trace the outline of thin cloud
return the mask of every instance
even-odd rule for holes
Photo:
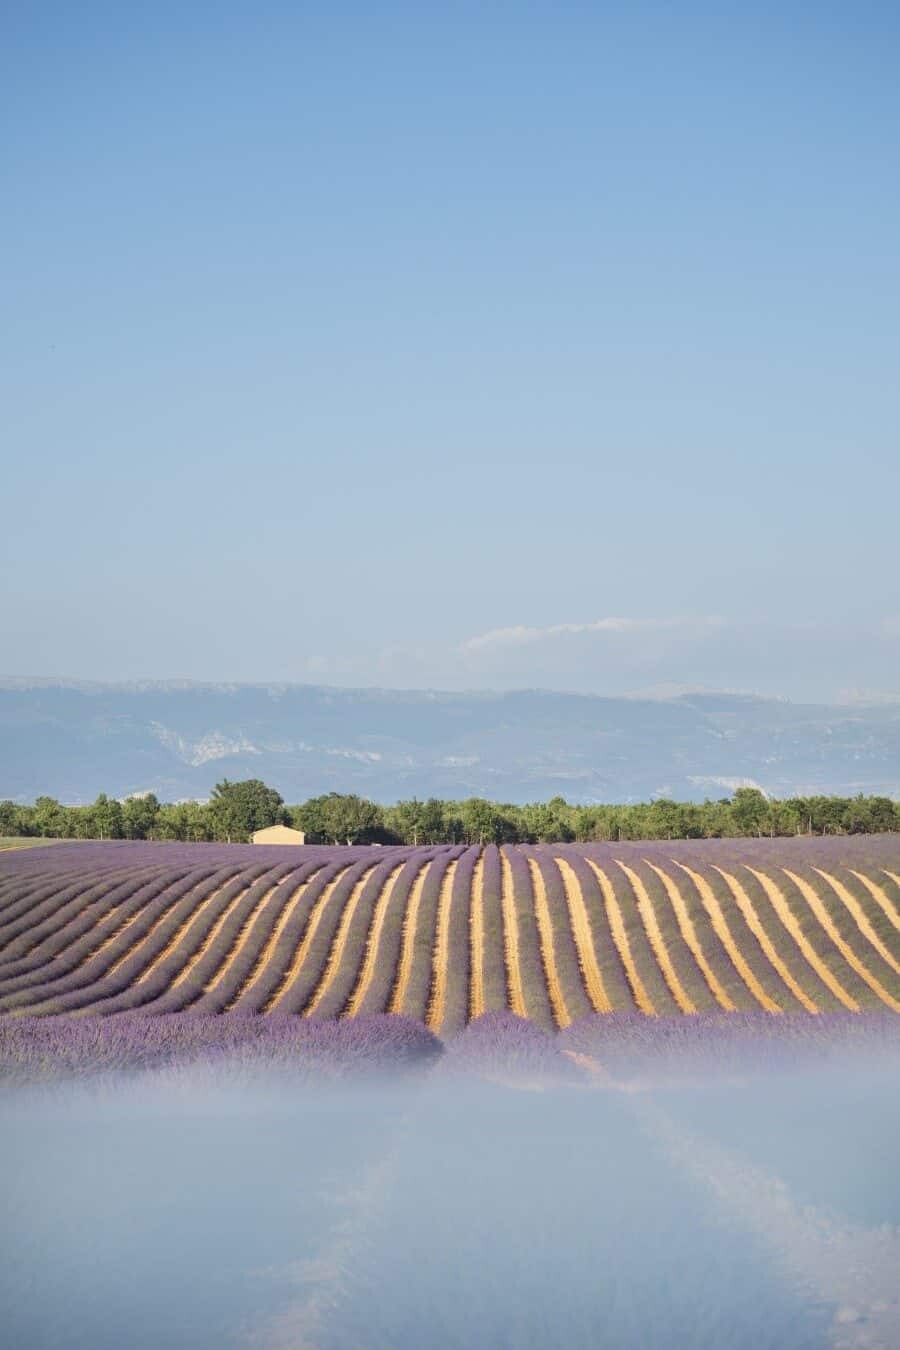
[[[460,647],[464,653],[473,653],[534,644],[562,636],[597,633],[602,634],[634,634],[667,631],[695,632],[723,626],[724,620],[714,616],[682,617],[644,618],[610,617],[579,623],[564,623],[540,627],[519,625],[492,629],[468,639]]]

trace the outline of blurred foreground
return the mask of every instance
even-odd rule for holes
[[[756,1062],[746,1076],[695,1062],[694,1071],[666,1076],[649,1060],[634,1074],[604,1067],[586,1026],[575,1050],[509,1018],[474,1024],[440,1056],[427,1055],[400,1075],[290,1076],[273,1066],[215,1057],[10,1088],[0,1098],[0,1166],[8,1216],[0,1277],[7,1343],[36,1350],[52,1347],[322,1347],[592,1347],[896,1347],[900,1342],[900,1190],[896,1152],[900,1115],[896,1059],[884,1050],[799,1057],[793,1072]]]

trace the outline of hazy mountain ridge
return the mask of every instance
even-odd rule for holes
[[[119,796],[150,789],[166,799],[204,796],[221,777],[262,776],[291,802],[330,789],[358,791],[387,802],[406,795],[485,796],[517,802],[561,794],[574,801],[628,801],[663,794],[685,799],[725,795],[735,786],[753,782],[772,794],[878,792],[900,797],[900,704],[804,705],[743,694],[689,692],[672,698],[604,697],[535,691],[451,693],[280,684],[197,684],[181,681],[106,684],[74,680],[0,679],[0,796],[28,801],[45,792],[71,803],[90,800],[101,790]]]

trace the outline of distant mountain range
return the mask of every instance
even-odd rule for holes
[[[549,692],[453,693],[283,685],[234,685],[179,682],[111,684],[31,679],[0,679],[0,796],[26,802],[44,792],[72,804],[90,801],[102,790],[119,797],[151,789],[163,799],[204,798],[220,778],[261,777],[291,802],[331,790],[360,792],[384,803],[412,795],[461,798],[476,795],[519,803],[562,795],[574,802],[626,802],[664,795],[686,800],[726,795],[738,785],[757,785],[772,795],[880,793],[900,798],[900,703],[846,706],[805,705],[739,694],[689,693],[667,698],[609,698]]]

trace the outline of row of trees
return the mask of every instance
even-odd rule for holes
[[[279,793],[258,779],[217,784],[208,802],[160,803],[152,793],[119,801],[102,793],[91,806],[64,806],[51,797],[39,797],[32,806],[0,801],[0,835],[96,839],[145,839],[244,842],[255,830],[281,822],[305,831],[307,842],[350,844],[366,843],[403,844],[641,840],[769,835],[877,833],[900,830],[900,804],[885,796],[813,796],[775,800],[752,788],[739,788],[732,797],[697,804],[661,799],[633,805],[570,805],[562,797],[529,805],[497,804],[478,797],[461,801],[408,799],[385,807],[353,794],[330,793],[287,807]]]

